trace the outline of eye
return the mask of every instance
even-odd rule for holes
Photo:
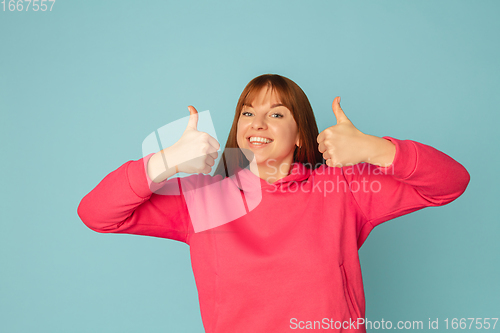
[[[283,114],[279,113],[275,113],[271,115],[271,117],[276,118],[282,118],[284,117]],[[241,114],[241,115],[245,115],[246,117],[246,114],[253,115],[252,113],[247,111],[243,111]],[[276,117],[273,116],[278,116]]]

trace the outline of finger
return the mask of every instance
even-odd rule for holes
[[[325,165],[326,163],[329,167],[333,167],[340,168],[342,167],[342,164],[334,162],[331,158],[330,158],[326,160]]]
[[[209,154],[206,156],[205,163],[211,167],[215,164],[215,159]]]
[[[340,98],[338,95],[334,100],[332,104],[332,109],[334,114],[336,118],[337,124],[341,123],[342,122],[349,121],[349,120],[343,111],[340,105]]]
[[[208,141],[211,146],[212,146],[217,150],[221,149],[220,148],[220,145],[216,139],[211,136],[210,135]]]
[[[326,151],[326,147],[322,141],[318,146],[318,149],[320,153],[324,153]]]
[[[186,129],[192,129],[197,130],[198,114],[197,110],[192,106],[188,106],[188,109],[190,113],[190,117]]]
[[[200,172],[204,174],[209,174],[211,171],[211,167],[209,165],[205,165],[205,168]]]
[[[324,159],[327,160],[332,158],[331,154],[328,153],[328,151],[326,151],[322,154]]]
[[[218,157],[218,152],[214,152],[207,154],[213,158],[213,159],[217,159]]]
[[[205,154],[207,157],[213,160],[218,158],[218,153],[216,148],[209,144],[209,146]]]
[[[208,155],[209,154],[210,154],[214,153],[218,151],[219,150],[215,147],[209,142],[208,145],[207,149],[203,151]]]
[[[324,137],[325,135],[323,130],[317,137],[317,142],[320,143],[323,141],[324,141],[325,137]]]

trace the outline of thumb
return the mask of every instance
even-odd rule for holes
[[[339,96],[335,98],[332,104],[332,109],[337,121],[337,125],[338,124],[342,122],[349,121],[349,120],[343,111],[340,105],[340,96]]]
[[[190,117],[187,125],[186,130],[188,129],[192,129],[197,130],[198,114],[197,110],[192,106],[191,105],[187,107],[190,113]]]

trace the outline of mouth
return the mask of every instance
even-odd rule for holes
[[[247,137],[247,142],[248,142],[250,147],[254,148],[266,146],[274,142],[274,140],[269,138],[265,138],[270,142],[264,142],[262,139],[262,142],[260,138],[260,140],[256,140],[250,141],[250,138],[252,137]]]

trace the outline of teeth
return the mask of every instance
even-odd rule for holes
[[[268,139],[257,137],[251,137],[250,140],[250,142],[254,142],[269,143],[273,141]]]

